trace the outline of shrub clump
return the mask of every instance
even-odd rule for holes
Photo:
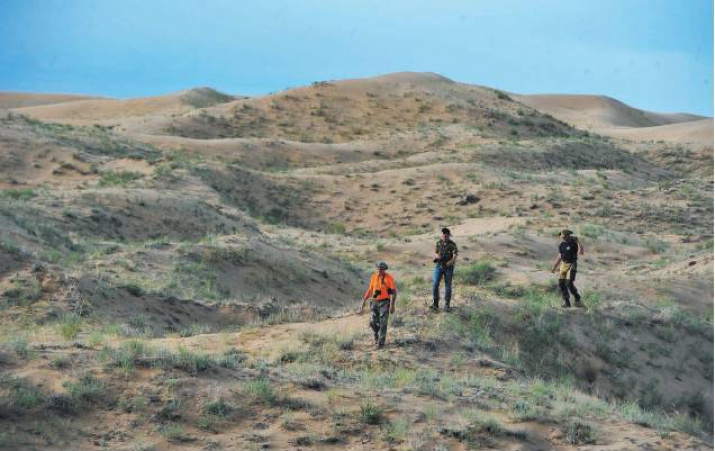
[[[383,411],[380,407],[375,405],[368,401],[361,405],[360,410],[360,421],[364,424],[376,425],[382,423],[384,415]]]
[[[464,268],[457,269],[455,276],[459,282],[474,286],[481,286],[491,281],[496,277],[497,269],[491,264],[487,262],[476,262]]]

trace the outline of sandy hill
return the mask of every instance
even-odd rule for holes
[[[689,144],[692,145],[712,148],[713,142],[713,118],[708,118],[658,126],[635,128],[612,129],[608,131],[609,136],[636,141],[663,141],[671,143]]]
[[[400,73],[366,79],[329,82],[316,82],[312,86],[292,89],[263,97],[240,99],[195,111],[180,108],[164,111],[160,117],[157,113],[161,108],[174,106],[179,99],[175,96],[97,104],[87,103],[69,108],[20,109],[16,112],[42,119],[78,124],[78,120],[95,120],[109,125],[109,114],[123,114],[114,122],[131,133],[179,136],[202,139],[245,138],[280,138],[303,142],[342,143],[368,138],[385,137],[399,133],[450,125],[459,130],[467,129],[487,135],[507,136],[511,135],[548,136],[555,133],[566,134],[575,132],[565,124],[516,102],[504,93],[488,88],[457,83],[435,74]]]
[[[649,112],[631,107],[622,102],[606,96],[546,94],[544,95],[518,95],[517,99],[534,108],[548,113],[566,122],[582,128],[597,130],[615,127],[648,127],[679,123],[705,119],[701,116],[682,113],[666,114]]]
[[[28,107],[69,102],[92,99],[96,99],[97,97],[81,95],[61,94],[41,94],[18,92],[4,91],[0,91],[0,108],[7,109]]]
[[[177,114],[186,112],[191,108],[203,108],[232,100],[232,97],[209,88],[202,87],[162,96],[131,99],[127,100],[109,99],[92,99],[33,106],[14,108],[15,112],[45,120],[81,125],[85,125],[105,121],[119,121],[123,119],[160,114]]]
[[[686,142],[706,138],[713,121],[638,112],[612,100],[598,99],[562,121],[547,107],[531,106],[516,95],[481,86],[465,85],[431,73],[398,73],[363,79],[321,82],[256,98],[229,97],[206,87],[142,100],[85,99],[30,107],[0,108],[0,449],[317,449],[712,450],[713,400],[713,148]],[[369,275],[378,260],[388,261],[399,286],[397,313],[391,316],[387,349],[373,350],[366,317],[355,314]],[[432,252],[441,226],[451,226],[459,249],[452,312],[431,313]],[[588,309],[563,309],[552,266],[561,227],[571,227],[585,247],[576,282]],[[625,135],[617,139],[573,127],[597,118]],[[660,133],[661,138],[647,139],[639,133]]]

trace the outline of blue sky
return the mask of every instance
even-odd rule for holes
[[[432,0],[338,0],[226,1],[222,0],[0,0],[0,90],[101,94],[116,97],[155,95],[196,86],[211,86],[228,93],[256,95],[328,79],[356,78],[398,71],[427,71],[440,73],[458,81],[479,84],[520,93],[583,93],[608,95],[639,108],[664,112],[682,111],[712,116],[713,112],[713,8],[711,0]]]

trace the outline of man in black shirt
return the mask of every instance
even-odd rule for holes
[[[559,267],[559,287],[562,295],[563,301],[562,307],[567,308],[571,307],[569,296],[569,292],[575,297],[575,307],[584,307],[581,301],[581,297],[574,284],[576,276],[578,255],[584,255],[584,250],[583,246],[579,241],[577,237],[573,235],[571,230],[564,229],[559,233],[562,240],[559,246],[559,253],[552,269],[553,274]]]

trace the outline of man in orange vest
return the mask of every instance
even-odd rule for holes
[[[379,262],[377,265],[378,272],[372,274],[370,281],[370,285],[364,295],[359,311],[360,315],[363,313],[365,303],[368,298],[372,298],[371,303],[371,316],[369,324],[373,331],[375,344],[377,349],[381,349],[385,344],[389,314],[395,312],[395,304],[397,293],[395,281],[392,275],[387,273],[388,265],[384,262]]]

